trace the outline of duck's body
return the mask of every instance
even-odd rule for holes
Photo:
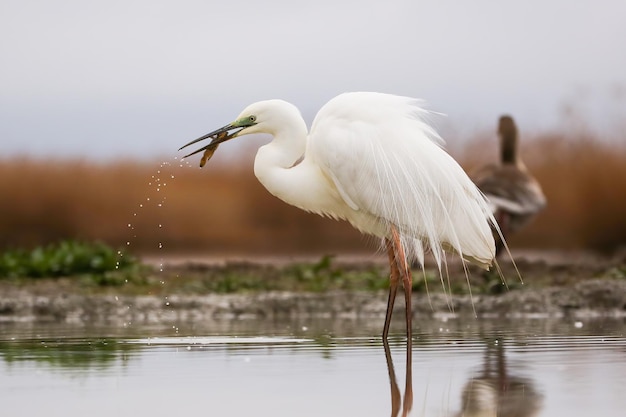
[[[474,182],[487,198],[504,237],[517,231],[530,222],[548,203],[539,183],[530,173],[523,162],[519,154],[519,141],[517,128],[511,116],[501,116],[499,123],[498,133],[500,140],[500,163],[485,166],[472,175]],[[496,235],[496,248],[498,255],[503,247],[503,242]]]

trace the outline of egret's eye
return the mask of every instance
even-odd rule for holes
[[[253,116],[249,116],[249,121],[251,122],[255,122],[256,120],[256,116],[252,115]]]

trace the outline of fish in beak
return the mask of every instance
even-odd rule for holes
[[[220,143],[224,142],[236,137],[239,132],[244,128],[231,123],[201,137],[194,140],[179,148],[179,151],[202,140],[211,138],[211,143],[184,156],[183,159],[204,151],[203,155],[200,162],[200,167],[203,167],[212,157]],[[234,129],[239,129],[233,132],[229,132]]]

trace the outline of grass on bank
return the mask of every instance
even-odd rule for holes
[[[0,278],[11,279],[37,279],[67,277],[81,277],[99,285],[120,285],[128,280],[128,277],[141,274],[141,265],[135,257],[120,250],[116,250],[102,242],[88,242],[72,240],[64,240],[59,242],[37,247],[31,250],[19,249],[6,250],[0,254]]]
[[[64,279],[66,284],[70,281],[78,287],[124,287],[129,292],[160,293],[171,291],[190,294],[201,293],[227,293],[269,291],[292,291],[321,292],[331,290],[379,290],[388,288],[387,270],[379,265],[365,265],[357,268],[341,266],[334,263],[332,256],[323,256],[319,261],[310,263],[295,263],[280,267],[240,262],[217,266],[194,264],[178,267],[157,269],[140,263],[137,258],[100,242],[65,240],[56,243],[37,247],[31,250],[17,249],[0,252],[0,279],[20,283]],[[415,280],[414,290],[422,290],[424,280]]]
[[[298,262],[283,266],[238,262],[216,265],[190,263],[178,266],[155,267],[143,264],[130,254],[118,251],[100,242],[62,241],[30,250],[11,250],[0,253],[0,281],[22,285],[34,285],[45,282],[49,290],[56,286],[66,291],[84,292],[111,291],[121,294],[148,295],[184,294],[188,295],[245,293],[271,291],[306,292],[323,292],[335,290],[386,291],[389,285],[387,265],[365,263],[344,265],[333,261],[333,256],[324,256],[315,262]],[[578,266],[549,268],[545,263],[531,263],[523,261],[517,263],[527,282],[534,286],[567,285],[590,278],[626,279],[626,263],[582,268]],[[464,270],[460,264],[449,268],[450,277],[445,277],[442,284],[440,274],[431,269],[413,271],[413,292],[445,292],[453,294],[467,294],[469,289]],[[476,268],[469,268],[472,294],[492,294],[520,288],[521,284],[512,266],[503,264],[508,285],[504,286],[497,272],[484,273]]]

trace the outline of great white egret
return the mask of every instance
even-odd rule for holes
[[[423,267],[425,250],[431,250],[440,272],[446,261],[444,250],[455,252],[463,259],[488,269],[495,255],[495,245],[490,226],[497,227],[487,201],[456,161],[442,149],[443,139],[425,122],[428,112],[420,107],[420,101],[411,98],[379,93],[359,92],[341,94],[324,105],[315,117],[310,133],[297,107],[282,100],[261,101],[247,106],[234,121],[185,145],[181,149],[205,139],[212,138],[209,144],[186,156],[205,151],[211,155],[220,143],[246,134],[267,133],[274,137],[271,142],[259,148],[254,163],[254,174],[270,193],[288,203],[304,210],[337,219],[347,220],[361,232],[382,238],[390,264],[390,287],[382,339],[387,339],[392,311],[399,281],[402,280],[405,295],[407,338],[411,343],[411,300],[412,282],[410,262],[417,260]]]
[[[530,173],[523,162],[519,153],[519,141],[517,127],[512,117],[505,115],[499,118],[498,133],[499,137],[500,163],[487,165],[476,172],[472,177],[475,183],[488,199],[501,231],[496,234],[496,255],[500,254],[505,245],[500,236],[506,237],[524,226],[546,206],[546,198],[539,183]]]

